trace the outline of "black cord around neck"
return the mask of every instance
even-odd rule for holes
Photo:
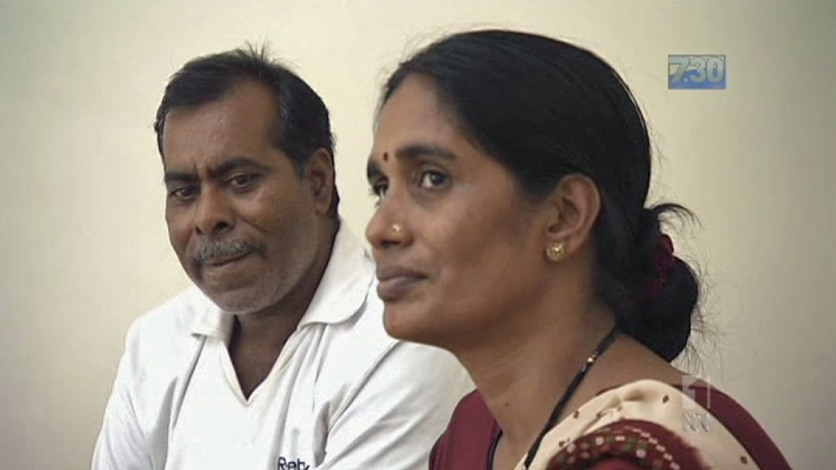
[[[538,450],[542,440],[547,433],[556,423],[559,418],[563,413],[564,409],[591,367],[597,360],[600,355],[612,344],[616,337],[618,331],[616,327],[613,327],[608,334],[604,337],[590,356],[585,361],[570,383],[561,397],[557,402],[546,424],[537,437],[530,448],[526,456],[523,466],[524,470],[528,468],[532,462]],[[493,470],[494,455],[500,438],[502,435],[501,429],[491,444],[489,452],[487,470]]]

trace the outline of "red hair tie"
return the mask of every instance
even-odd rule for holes
[[[674,251],[674,247],[671,239],[668,235],[663,233],[660,238],[654,250],[653,268],[654,278],[649,281],[639,298],[645,299],[657,296],[668,281],[668,277],[675,263]]]

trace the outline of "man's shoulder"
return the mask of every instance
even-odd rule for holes
[[[193,330],[199,322],[209,316],[216,316],[216,308],[202,293],[196,286],[190,286],[134,320],[128,331],[126,342],[126,347],[137,352],[151,352],[157,350],[163,353],[170,353],[172,348],[176,348],[178,343],[189,340],[192,336]]]
[[[336,361],[356,364],[365,363],[383,354],[398,342],[388,335],[383,326],[383,303],[376,294],[376,282],[374,272],[374,265],[367,252],[350,232],[343,228],[338,234],[330,262],[307,311],[300,323],[300,329],[313,328],[322,329],[322,340],[320,344],[338,357],[330,358]]]
[[[435,387],[440,383],[446,384],[448,390],[459,398],[465,391],[473,388],[469,378],[455,357],[449,352],[436,347],[400,340],[389,336],[384,326],[384,305],[374,291],[376,285],[372,284],[363,308],[349,321],[325,326],[323,337],[323,370],[339,371],[336,375],[345,380],[359,384],[369,380],[386,382],[399,381],[395,386]]]
[[[343,367],[359,366],[364,367],[371,367],[373,363],[379,360],[400,342],[388,335],[383,324],[383,304],[374,292],[374,283],[367,290],[362,303],[354,314],[342,321],[331,322],[323,324],[323,344],[327,344],[330,353],[326,359],[330,362],[341,363]]]
[[[130,329],[138,329],[144,331],[150,329],[158,329],[163,328],[167,331],[182,330],[188,330],[190,326],[194,324],[196,315],[202,315],[211,310],[213,305],[197,287],[193,285],[186,288],[140,316],[133,323]]]

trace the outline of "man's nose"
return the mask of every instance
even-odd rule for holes
[[[222,192],[216,189],[207,188],[201,192],[197,204],[194,224],[196,232],[205,235],[215,235],[231,228],[234,224],[234,212],[228,199]]]

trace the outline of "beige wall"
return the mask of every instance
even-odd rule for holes
[[[836,101],[834,97],[836,8],[832,1],[777,2],[605,1],[379,1],[365,0],[272,1],[255,4],[212,2],[86,2],[80,1],[0,2],[0,398],[0,466],[4,469],[86,469],[128,325],[135,318],[187,284],[168,246],[162,214],[163,191],[151,124],[166,78],[189,57],[270,39],[274,52],[288,60],[322,95],[331,108],[338,141],[338,181],[344,202],[341,209],[351,229],[360,235],[373,208],[363,177],[371,136],[372,112],[382,78],[408,50],[441,32],[484,25],[518,27],[574,40],[599,52],[625,75],[647,112],[662,163],[654,193],[686,204],[700,215],[703,225],[686,240],[676,239],[681,252],[696,258],[707,273],[717,350],[705,349],[702,366],[712,382],[739,398],[763,424],[798,468],[824,468],[836,461],[833,445],[836,381],[834,334],[836,164]],[[666,86],[667,53],[726,53],[730,67],[727,91],[667,91]]]

